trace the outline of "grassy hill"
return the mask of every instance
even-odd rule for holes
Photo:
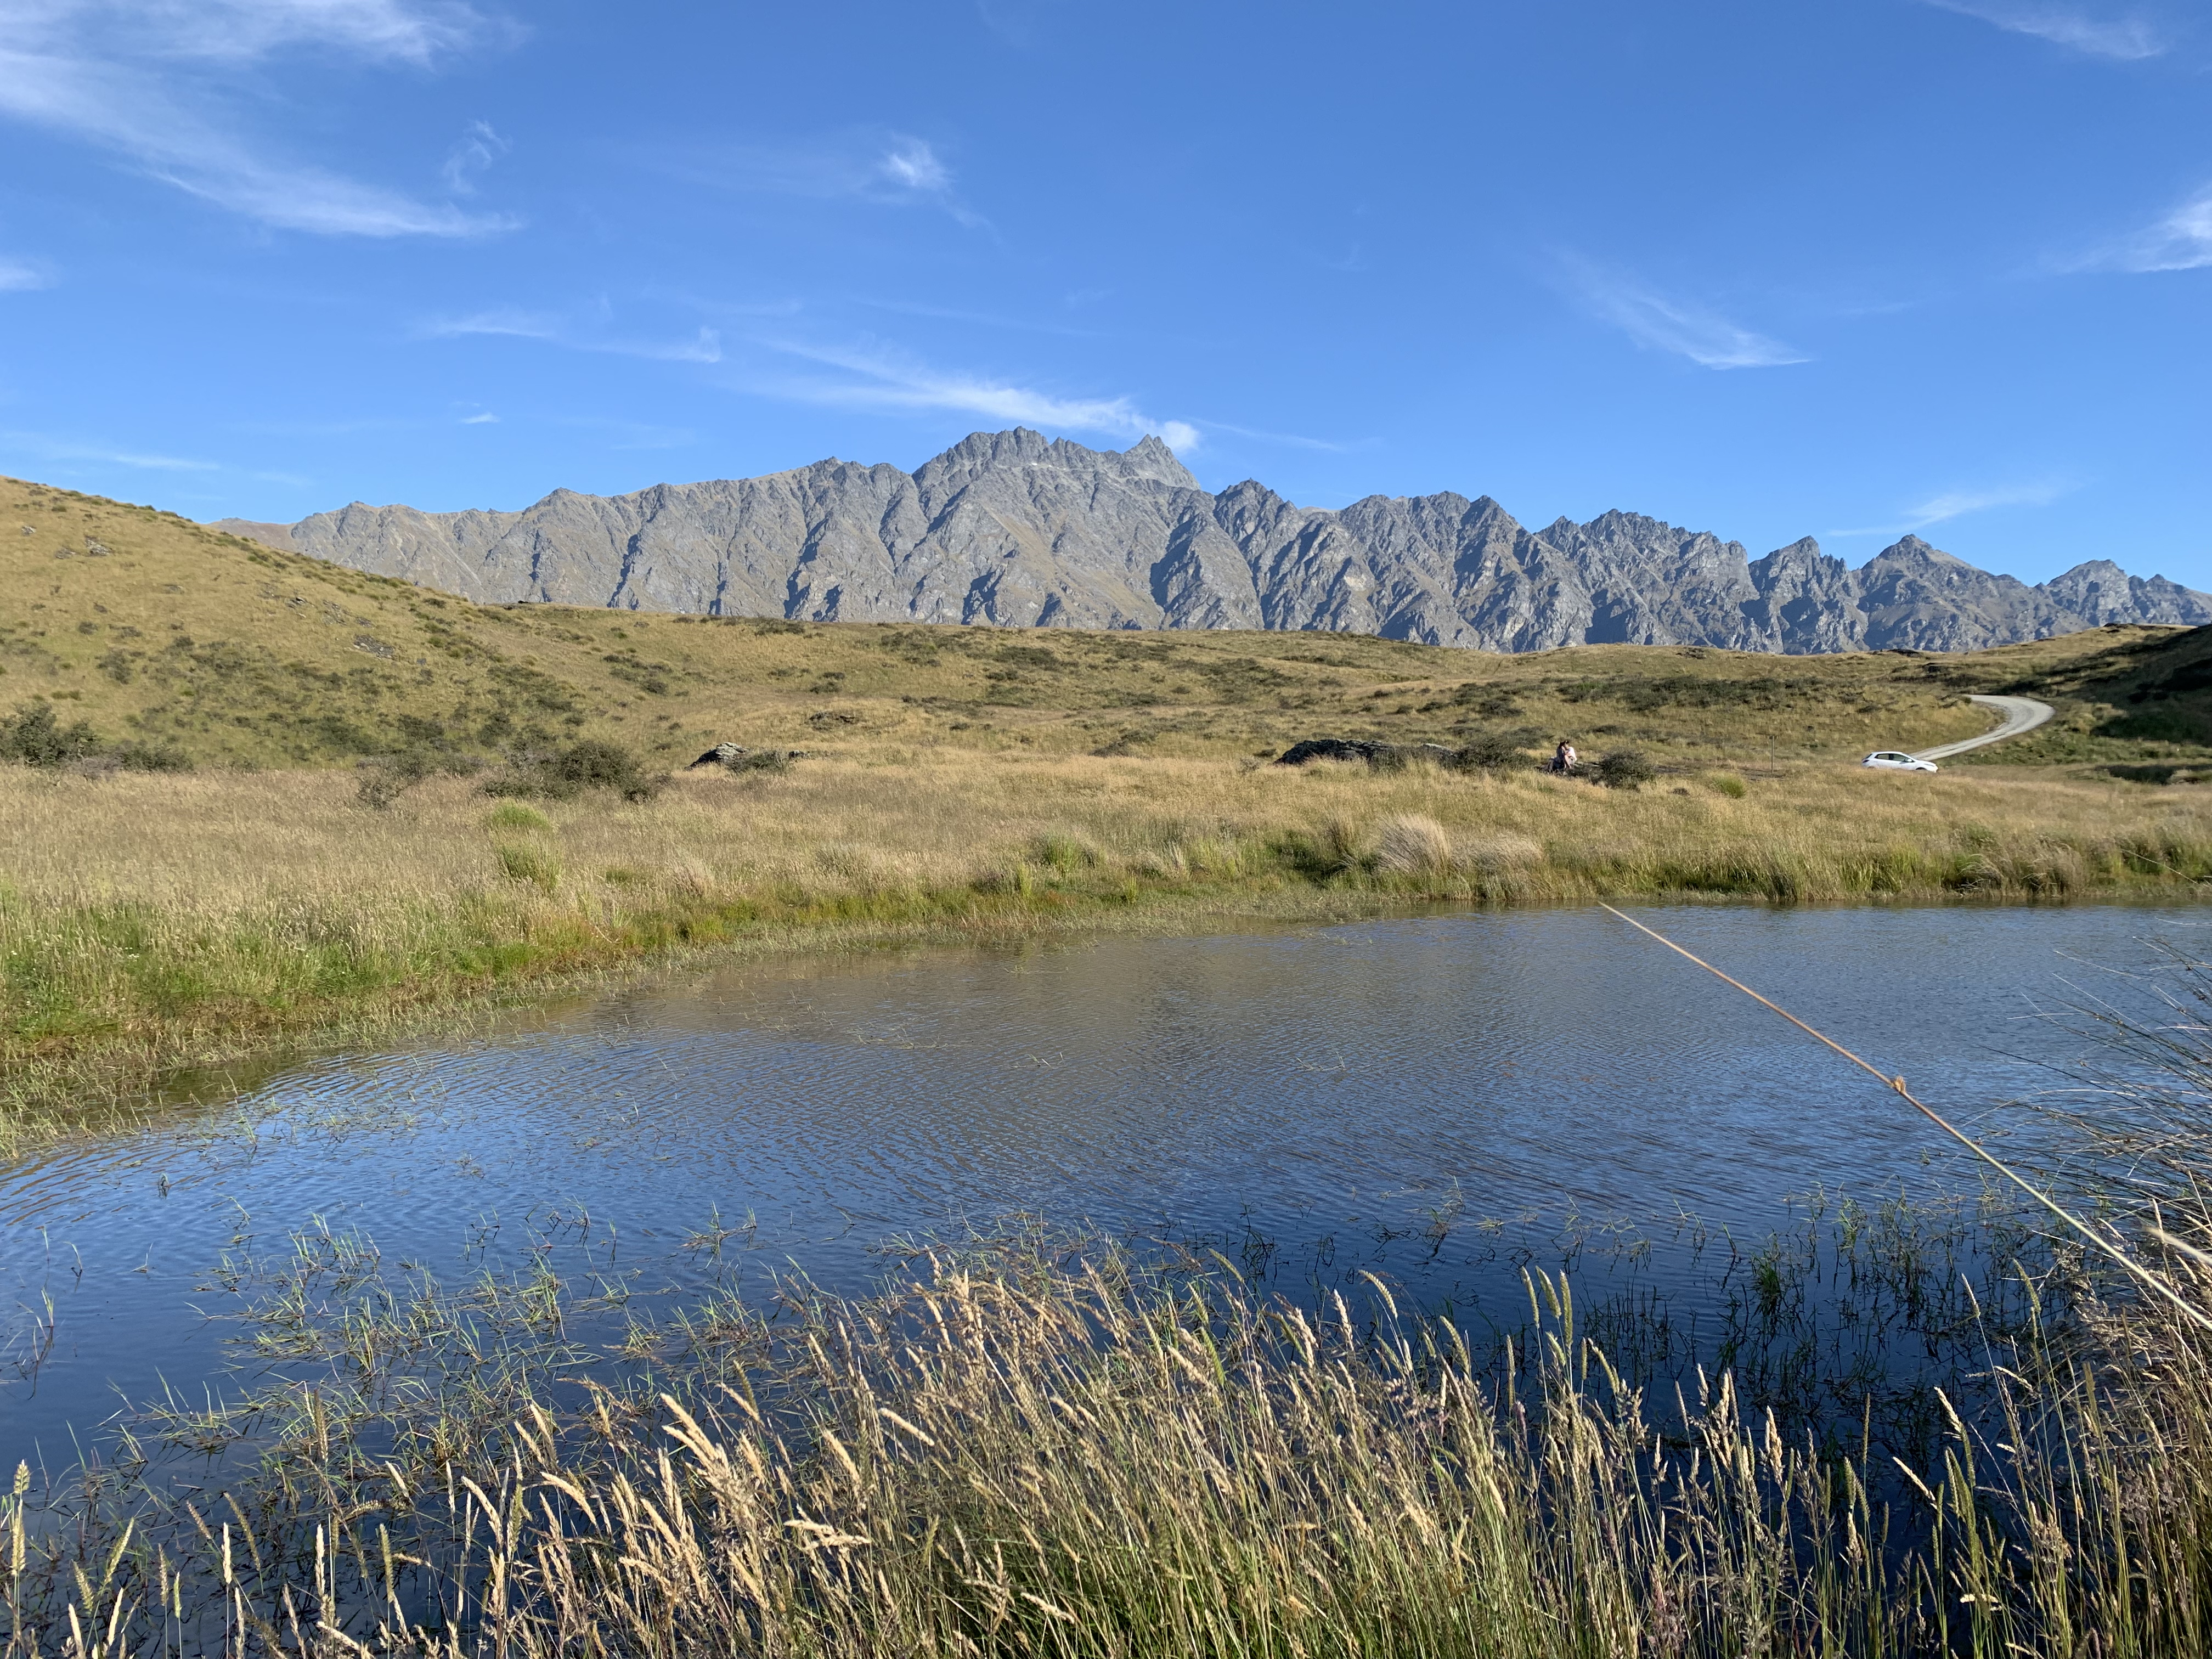
[[[1843,757],[1883,746],[1924,747],[1986,729],[1989,716],[1962,702],[1966,691],[2020,689],[2053,699],[2063,717],[2048,735],[1990,754],[1990,761],[2184,763],[2212,754],[2212,630],[2124,627],[1967,655],[1881,653],[1794,659],[1692,647],[1589,647],[1508,657],[1333,634],[1116,633],[707,618],[544,606],[484,606],[268,547],[161,512],[17,480],[0,483],[0,714],[45,701],[64,722],[85,721],[104,742],[174,746],[201,765],[322,766],[403,750],[488,756],[585,735],[610,738],[662,763],[683,762],[717,739],[813,748],[949,747],[1054,754],[1254,755],[1314,734],[1450,743],[1495,731],[1537,752],[1564,734],[1593,752],[1632,746],[1687,768]]]
[[[2212,630],[2121,628],[1963,656],[1898,653],[1793,659],[1684,647],[1587,647],[1513,658],[1324,634],[1116,633],[724,620],[535,606],[487,607],[331,566],[143,508],[0,480],[0,719],[88,729],[110,754],[182,752],[199,769],[185,776],[0,765],[0,1147],[79,1096],[321,1034],[373,1042],[388,1024],[701,945],[755,950],[1011,934],[1048,927],[1176,926],[1227,914],[1316,919],[1433,899],[1501,904],[1672,896],[1797,902],[2197,896],[2212,889],[2212,791],[2139,787],[2212,753]],[[668,787],[494,803],[459,763],[351,772],[362,758],[513,758],[574,737],[611,738],[663,771],[722,738],[811,751],[793,769],[679,775]],[[1536,771],[1261,765],[1297,738],[1328,735],[1456,744],[1487,733],[1537,754],[1569,735],[1591,757],[1640,749],[1668,775],[1657,788],[1601,788]],[[1923,746],[1988,729],[1969,692],[2043,695],[2063,719],[1984,764],[1915,778],[1850,765],[1869,748]]]

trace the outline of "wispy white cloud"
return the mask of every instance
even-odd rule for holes
[[[805,400],[840,406],[873,409],[948,410],[1002,422],[1133,438],[1156,434],[1174,450],[1194,452],[1202,441],[1198,428],[1184,420],[1158,420],[1140,411],[1129,398],[1066,398],[984,376],[939,370],[895,351],[878,347],[848,349],[784,341],[763,341],[779,352],[844,372],[849,379],[783,381],[775,389]]]
[[[1099,331],[1077,328],[1060,324],[902,301],[888,301],[856,297],[850,303],[872,309],[928,319],[973,324],[982,326],[1077,338],[1099,338]]]
[[[500,423],[500,417],[495,414],[487,411],[483,411],[462,417],[460,424],[492,424]]]
[[[119,448],[31,432],[0,432],[0,445],[49,462],[90,462],[153,471],[195,472],[222,470],[216,462]]]
[[[10,5],[9,14],[74,15],[96,29],[135,34],[165,56],[247,63],[291,46],[330,46],[376,61],[396,61],[422,68],[492,36],[511,33],[511,27],[455,0],[43,0]]]
[[[2188,270],[2212,266],[2212,185],[2208,186],[2147,228],[2087,254],[2056,262],[2059,269],[2076,271],[2101,270],[2139,273]]]
[[[18,292],[42,289],[52,285],[52,279],[46,269],[40,264],[15,258],[0,258],[0,292]]]
[[[722,359],[720,331],[702,325],[692,337],[675,340],[646,340],[612,334],[586,320],[582,322],[558,313],[529,311],[514,307],[495,307],[473,313],[428,319],[419,325],[416,332],[424,338],[449,338],[472,336],[508,337],[538,341],[575,350],[671,362],[714,363]]]
[[[527,312],[516,307],[496,307],[456,317],[432,319],[422,324],[417,331],[423,337],[440,338],[478,335],[504,336],[547,341],[559,340],[564,321],[555,313]]]
[[[1972,514],[2001,507],[2046,505],[2071,492],[2076,486],[2069,480],[2051,479],[1996,488],[1962,489],[1941,492],[1908,508],[1905,514],[1910,529],[1927,528]]]
[[[2159,56],[2168,46],[2151,24],[2137,17],[2100,18],[2075,7],[2035,0],[1923,0],[1923,3],[1984,21],[2003,30],[2030,36],[2096,57],[2121,61],[2135,61]]]
[[[877,129],[848,132],[807,145],[738,146],[682,158],[675,169],[686,178],[728,188],[826,200],[848,199],[891,206],[927,206],[943,210],[965,227],[981,228],[988,223],[961,199],[951,168],[927,139]]]
[[[1639,345],[1677,354],[1707,368],[1720,370],[1787,366],[1810,361],[1808,356],[1780,342],[1748,330],[1704,307],[1662,295],[1626,274],[1569,254],[1561,258],[1561,267],[1580,298],[1594,315],[1621,329]]]
[[[883,154],[878,164],[878,172],[896,187],[926,195],[950,191],[952,176],[927,143],[915,138],[901,138]]]
[[[1329,453],[1341,453],[1374,447],[1377,440],[1369,439],[1349,443],[1317,439],[1304,435],[1252,428],[1224,422],[1208,419],[1199,423],[1204,430],[1223,432],[1260,441]]]
[[[1969,514],[1998,507],[2047,505],[2080,487],[2072,478],[2055,477],[2002,486],[1960,488],[1940,492],[1904,509],[1896,522],[1880,526],[1822,532],[1823,535],[1835,538],[1898,535],[1920,532]]]
[[[317,50],[368,64],[422,66],[498,33],[497,27],[471,8],[432,0],[0,0],[0,116],[51,130],[110,153],[133,169],[228,210],[283,229],[370,237],[475,235],[511,228],[509,216],[471,213],[264,151],[245,130],[230,78],[284,52]]]
[[[597,416],[577,416],[559,418],[554,424],[605,434],[606,447],[615,451],[643,452],[672,450],[692,447],[698,442],[698,434],[689,428],[661,427],[650,423]]]
[[[480,120],[471,122],[450,153],[441,172],[450,193],[459,196],[475,194],[477,176],[489,170],[499,158],[509,151],[512,144],[495,131],[489,122]]]
[[[1036,44],[1047,23],[1048,14],[1060,9],[1060,0],[976,0],[976,12],[984,27],[1008,45],[1025,49]]]

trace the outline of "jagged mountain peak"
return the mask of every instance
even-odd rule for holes
[[[1528,531],[1490,495],[1369,496],[1336,511],[1299,507],[1255,479],[1210,495],[1157,434],[1113,452],[1021,428],[972,434],[912,471],[830,459],[773,475],[692,484],[664,484],[613,499],[558,489],[520,512],[429,514],[361,504],[262,532],[333,561],[497,602],[524,600],[830,620],[908,620],[1121,628],[1234,628],[1347,631],[1513,652],[1612,641],[1798,653],[1881,648],[1967,649],[2118,621],[2212,623],[2212,598],[2094,559],[2039,587],[1983,572],[1909,534],[1854,571],[1808,536],[1753,561],[1740,543],[1622,509]]]
[[[1929,544],[1916,534],[1907,533],[1875,556],[1869,565],[1878,561],[1908,559],[1964,566],[1973,569],[1964,561]]]
[[[1181,489],[1198,489],[1199,483],[1161,439],[1149,434],[1126,451],[1095,450],[1066,439],[1052,439],[1028,428],[1016,428],[1006,433],[975,432],[914,471],[914,478],[926,486],[955,475],[978,477],[990,473],[1047,466],[1079,474],[1150,480]]]

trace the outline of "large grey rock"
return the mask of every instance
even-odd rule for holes
[[[913,472],[835,460],[760,477],[659,487],[614,498],[559,490],[520,512],[428,513],[360,503],[289,526],[233,526],[333,561],[490,602],[526,601],[825,620],[958,622],[1013,626],[1354,631],[1431,643],[1516,652],[1609,641],[1705,646],[1798,653],[1882,648],[1959,649],[2026,640],[2112,622],[2212,623],[2212,597],[2094,560],[2038,588],[1977,569],[1908,535],[1856,572],[1808,538],[1753,562],[1741,544],[1621,511],[1529,531],[1487,496],[1367,497],[1338,511],[1298,507],[1254,481],[1210,495],[1157,437],[1107,453],[1022,429],[972,435]]]

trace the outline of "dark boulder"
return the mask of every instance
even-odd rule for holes
[[[716,765],[732,772],[781,771],[796,761],[814,756],[819,752],[776,748],[752,749],[725,741],[701,756],[686,768],[687,771]]]
[[[1387,769],[1401,767],[1416,761],[1427,760],[1448,768],[1455,766],[1458,751],[1434,744],[1403,744],[1370,740],[1322,738],[1300,741],[1279,757],[1274,764],[1298,766],[1317,760],[1363,761],[1374,767]]]

